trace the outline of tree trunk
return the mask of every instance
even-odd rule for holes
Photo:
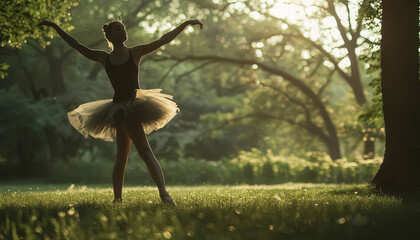
[[[21,176],[26,177],[30,176],[31,174],[31,170],[33,162],[34,154],[32,153],[36,150],[33,147],[33,140],[31,134],[32,132],[25,128],[20,128],[22,129],[17,130],[18,140],[17,146],[17,150],[20,168],[21,170]]]
[[[339,144],[338,139],[337,137],[332,137],[334,138],[330,138],[328,142],[326,143],[328,150],[328,152],[332,160],[337,160],[341,158],[341,153]]]
[[[62,143],[60,134],[56,134],[56,128],[51,126],[44,126],[44,131],[48,145],[49,153],[49,159],[47,159],[51,162],[55,162],[59,160],[60,160],[65,153],[63,149],[63,145]]]
[[[419,58],[418,47],[419,33],[419,0],[404,1],[392,0],[383,0],[381,56],[383,105],[385,125],[386,145],[384,160],[378,172],[372,182],[377,188],[387,192],[404,192],[420,190],[420,143],[419,139],[420,131],[420,117],[419,113],[420,105]]]
[[[88,76],[88,79],[93,81],[96,80],[97,77],[100,71],[101,70],[103,69],[102,65],[99,63],[94,63],[94,64],[91,69]]]
[[[346,46],[349,53],[348,54],[351,64],[351,75],[350,79],[349,84],[352,89],[357,103],[361,106],[365,105],[367,101],[363,91],[363,87],[361,81],[359,66],[359,61],[358,61],[355,48],[357,47],[353,43]],[[374,151],[375,147],[375,140],[370,137],[372,137],[368,131],[366,134],[366,140],[363,140],[364,144],[364,153],[363,155],[364,159],[373,159],[375,155]],[[371,124],[365,124],[364,128],[366,129],[375,128]]]
[[[54,55],[54,51],[52,45],[50,45],[46,47],[46,52],[47,60],[49,64],[49,68],[51,80],[52,90],[52,94],[50,94],[54,96],[56,95],[60,95],[64,93],[65,91],[64,80],[62,70],[62,63],[61,59],[55,56]]]
[[[375,149],[375,144],[374,140],[371,140],[369,136],[365,142],[364,140],[364,156],[363,154],[364,159],[373,159],[375,155],[374,153]]]
[[[363,106],[366,102],[366,98],[363,91],[363,87],[361,81],[359,66],[359,63],[357,57],[355,48],[356,46],[352,47],[347,47],[348,52],[349,51],[348,55],[351,63],[351,75],[349,84],[353,91],[356,101],[357,102],[359,106]]]

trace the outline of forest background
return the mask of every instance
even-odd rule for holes
[[[190,26],[174,41],[142,59],[140,65],[140,86],[145,89],[162,88],[164,92],[173,95],[181,111],[166,127],[148,136],[150,143],[163,168],[168,184],[235,183],[330,182],[370,182],[382,162],[384,147],[384,135],[381,99],[379,86],[380,8],[374,1],[298,1],[233,1],[166,1],[162,0],[136,1],[108,1],[91,0],[58,2],[30,1],[24,6],[6,10],[13,18],[2,15],[2,45],[0,49],[1,76],[0,85],[0,176],[3,180],[34,179],[51,182],[82,183],[109,183],[116,152],[116,144],[91,138],[86,139],[70,126],[66,113],[86,102],[112,98],[113,90],[102,66],[86,59],[70,47],[52,31],[36,28],[35,24],[43,19],[53,20],[89,48],[109,50],[102,32],[102,24],[115,19],[122,19],[128,30],[127,47],[155,40],[187,19],[198,19],[204,23],[204,29],[200,31]],[[126,174],[126,183],[153,184],[136,150],[132,147]],[[25,28],[31,29],[5,41],[7,35]],[[21,21],[21,16],[31,16],[32,22]]]

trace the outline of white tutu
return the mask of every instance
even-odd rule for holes
[[[95,138],[107,141],[115,141],[116,137],[116,127],[127,120],[134,120],[142,123],[145,134],[149,134],[153,131],[164,127],[176,114],[179,110],[176,103],[171,100],[173,96],[167,94],[161,93],[162,89],[136,89],[136,95],[134,99],[126,100],[116,103],[111,99],[107,99],[84,103],[72,111],[68,112],[68,117],[72,126],[86,138],[90,135]]]

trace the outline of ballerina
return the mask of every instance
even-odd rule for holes
[[[114,195],[114,203],[121,203],[125,169],[132,141],[140,156],[147,166],[149,174],[158,188],[161,201],[171,205],[177,205],[166,190],[164,175],[160,166],[150,146],[146,135],[153,131],[164,127],[176,114],[179,110],[176,103],[172,101],[173,96],[161,93],[161,89],[140,89],[138,78],[138,67],[141,57],[152,52],[176,38],[188,25],[199,25],[202,30],[203,24],[198,20],[187,20],[174,29],[164,35],[159,39],[146,44],[142,44],[131,47],[126,47],[127,34],[125,26],[121,21],[116,20],[103,25],[103,33],[111,50],[110,54],[102,50],[94,50],[85,46],[53,22],[45,20],[37,25],[52,26],[65,42],[86,58],[101,63],[104,67],[114,90],[114,95],[112,99],[106,99],[85,103],[67,114],[72,126],[86,138],[89,136],[106,141],[117,141],[117,154],[112,176]]]

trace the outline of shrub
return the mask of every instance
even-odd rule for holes
[[[167,184],[171,185],[218,184],[238,184],[242,183],[253,184],[277,184],[287,182],[341,183],[362,183],[370,181],[378,170],[382,160],[378,158],[370,160],[364,160],[360,158],[331,161],[327,155],[322,156],[318,153],[309,160],[293,156],[286,157],[274,155],[269,151],[263,155],[257,148],[249,152],[243,151],[236,158],[230,159],[225,158],[219,161],[210,161],[198,159],[181,159],[177,161],[160,160]],[[80,161],[74,159],[68,163],[59,162],[51,166],[52,171],[48,179],[51,182],[84,183],[104,183],[111,184],[113,162],[102,160],[91,162]],[[138,157],[130,157],[126,168],[125,179],[126,184],[154,185],[152,180],[143,161]]]
[[[243,181],[249,184],[253,184],[254,183],[255,175],[254,177],[253,165],[249,163],[248,163],[244,165],[242,169],[243,169]]]
[[[263,183],[273,183],[274,181],[274,171],[272,163],[270,161],[266,161],[263,165],[262,170],[262,174],[261,172],[262,177],[261,178],[263,181]]]

